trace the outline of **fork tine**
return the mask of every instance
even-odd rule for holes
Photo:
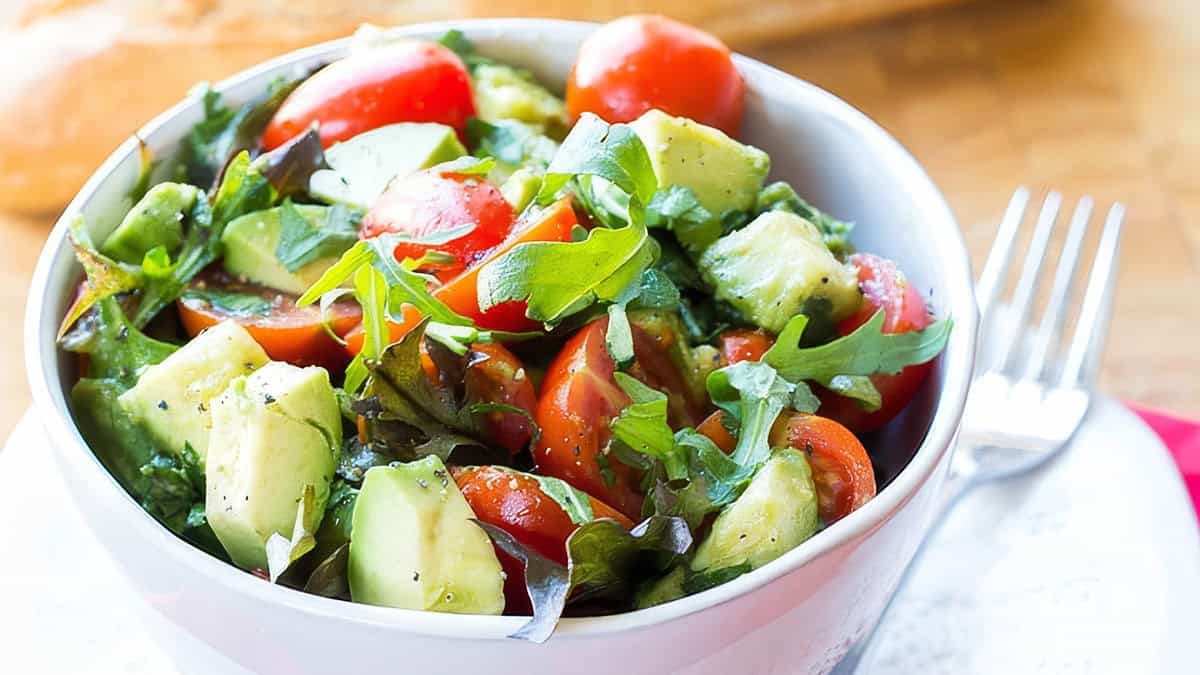
[[[1108,213],[1089,278],[1082,305],[1060,378],[1060,386],[1069,387],[1090,385],[1095,378],[1109,325],[1108,317],[1115,288],[1115,278],[1124,210],[1124,205],[1115,202]]]
[[[1014,193],[999,226],[996,238],[986,261],[976,288],[976,297],[981,317],[981,325],[985,325],[999,293],[1002,282],[1005,278],[1012,258],[1013,248],[1030,196],[1030,191],[1024,187],[1019,187]]]
[[[1046,251],[1058,214],[1062,199],[1059,192],[1050,192],[1046,197],[1039,213],[1032,240],[1025,256],[1021,272],[1011,306],[1013,312],[1008,318],[1007,333],[1003,333],[1002,349],[996,353],[995,369],[1004,371],[1019,352],[1018,345],[1025,332],[1023,328],[1031,308],[1033,298],[1039,283],[1041,267],[1046,255]]]
[[[1050,297],[1035,336],[1028,361],[1025,366],[1024,378],[1037,379],[1044,370],[1049,352],[1060,336],[1066,315],[1064,307],[1074,285],[1075,273],[1094,203],[1089,196],[1084,196],[1079,201],[1073,213],[1068,233],[1055,274]]]

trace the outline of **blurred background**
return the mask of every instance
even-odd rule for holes
[[[736,49],[830,90],[873,117],[908,147],[939,184],[959,218],[978,270],[1010,193],[1017,184],[1061,190],[1068,201],[1090,192],[1101,209],[1118,199],[1128,206],[1121,277],[1103,387],[1119,397],[1191,416],[1200,415],[1200,298],[1200,124],[1195,123],[1200,104],[1200,4],[1194,0],[464,0],[350,0],[334,3],[317,0],[2,0],[0,11],[0,223],[0,305],[10,327],[0,335],[0,433],[7,434],[28,405],[19,325],[36,256],[61,209],[108,153],[153,115],[177,101],[199,80],[217,80],[256,62],[307,44],[348,34],[364,21],[382,25],[477,16],[546,16],[601,20],[640,10],[662,12],[714,32]]]

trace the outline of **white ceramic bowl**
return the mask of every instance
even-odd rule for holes
[[[464,672],[575,673],[825,673],[876,618],[927,527],[961,415],[973,360],[977,319],[968,259],[953,216],[936,187],[912,157],[880,127],[834,95],[753,60],[737,57],[748,86],[743,140],[768,150],[774,162],[773,177],[788,180],[820,207],[859,224],[853,238],[858,247],[896,259],[912,281],[931,293],[937,313],[954,317],[956,328],[925,392],[875,443],[893,457],[912,458],[874,500],[778,560],[715,589],[652,609],[607,617],[564,620],[555,636],[541,646],[507,639],[524,619],[402,611],[335,601],[267,584],[195,549],[147,516],[92,454],[73,423],[64,394],[74,376],[71,359],[55,349],[55,331],[81,274],[66,240],[69,221],[80,213],[98,238],[116,226],[139,167],[134,141],[126,142],[93,175],[54,228],[35,271],[26,319],[26,360],[35,403],[78,508],[146,603],[183,629],[249,670],[265,673],[455,673]],[[488,55],[529,68],[548,83],[563,83],[580,41],[595,27],[585,23],[513,19],[418,25],[388,31],[397,36],[436,37],[451,27],[461,28]],[[260,94],[275,75],[342,56],[350,42],[342,39],[301,50],[243,72],[217,87],[236,104]],[[190,98],[148,123],[139,134],[159,156],[167,156],[202,114],[199,102]]]

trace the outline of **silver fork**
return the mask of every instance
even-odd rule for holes
[[[1043,202],[1011,301],[1006,308],[997,302],[1005,285],[1030,193],[1022,187],[1012,196],[977,286],[976,298],[981,312],[981,345],[976,373],[966,405],[959,444],[954,455],[940,506],[928,533],[901,578],[878,623],[833,670],[833,675],[853,675],[865,663],[869,667],[874,661],[878,634],[897,596],[904,587],[934,532],[962,496],[983,483],[1023,475],[1040,467],[1066,447],[1088,408],[1109,324],[1124,207],[1117,202],[1108,210],[1074,330],[1063,355],[1057,356],[1093,204],[1091,198],[1083,197],[1075,207],[1044,311],[1037,325],[1028,324],[1062,199],[1052,191]]]

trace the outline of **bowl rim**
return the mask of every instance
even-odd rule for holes
[[[733,601],[862,536],[882,527],[924,484],[953,443],[961,419],[973,366],[978,317],[969,258],[959,227],[941,192],[914,157],[891,135],[862,112],[824,89],[743,55],[735,53],[737,68],[767,96],[793,98],[834,118],[852,130],[885,165],[892,167],[933,233],[934,250],[930,254],[955,282],[942,291],[943,312],[954,317],[955,327],[941,361],[946,378],[925,436],[912,458],[889,485],[865,505],[773,562],[707,591],[655,607],[606,616],[561,619],[554,640],[608,634],[664,623]],[[38,259],[27,300],[24,333],[26,367],[36,413],[62,461],[76,461],[66,455],[84,453],[82,477],[112,505],[113,516],[127,520],[147,546],[156,546],[179,564],[229,590],[262,603],[281,606],[313,617],[370,625],[436,637],[502,640],[526,623],[524,617],[461,615],[380,607],[325,598],[266,583],[199,550],[158,523],[121,486],[84,441],[69,414],[55,361],[58,348],[45,351],[39,341],[46,319],[56,323],[48,286],[56,258],[67,244],[68,225],[125,159],[137,151],[137,137],[147,137],[198,102],[191,94],[150,121],[114,151],[91,176],[58,218]],[[455,28],[468,33],[513,33],[533,26],[582,38],[599,23],[547,19],[467,19],[411,24],[382,30],[385,37],[423,37]],[[221,93],[288,65],[342,52],[353,44],[350,36],[297,49],[238,72],[212,87]]]

